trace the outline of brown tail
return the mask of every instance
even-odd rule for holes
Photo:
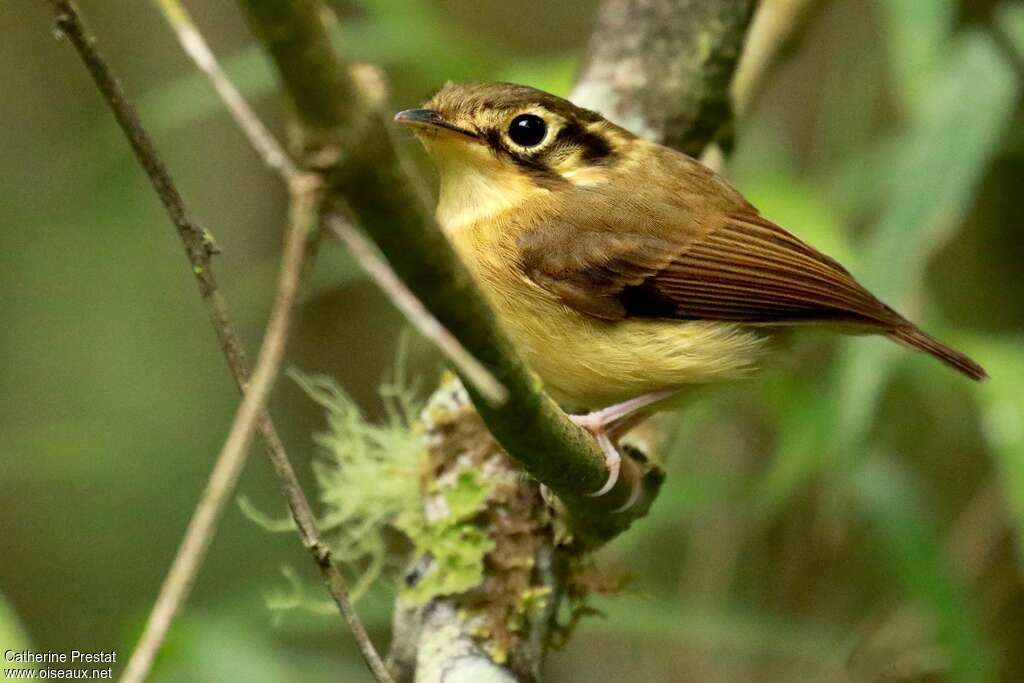
[[[910,348],[928,353],[950,367],[962,373],[975,381],[983,381],[988,379],[988,374],[980,365],[964,354],[950,347],[931,337],[918,328],[911,325],[897,328],[888,334],[890,338],[899,343]]]

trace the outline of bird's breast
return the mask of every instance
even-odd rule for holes
[[[662,389],[733,379],[749,374],[763,354],[763,339],[750,330],[744,330],[730,324],[706,321],[673,321],[646,319],[600,320],[565,305],[559,298],[527,277],[520,268],[517,241],[526,217],[507,212],[481,222],[466,224],[448,234],[510,336],[556,401],[571,409],[595,409]]]

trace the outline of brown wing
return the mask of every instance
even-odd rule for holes
[[[841,265],[760,216],[727,216],[719,224],[697,235],[688,234],[685,243],[671,242],[656,235],[631,232],[581,231],[560,246],[542,238],[542,232],[526,233],[520,240],[523,270],[534,281],[561,297],[570,306],[600,318],[649,317],[785,324],[795,322],[836,321],[888,327],[905,321],[861,287]]]
[[[967,357],[929,337],[862,287],[840,264],[754,212],[722,215],[714,224],[678,231],[580,231],[568,238],[561,230],[556,243],[552,232],[526,232],[520,239],[523,272],[533,281],[560,297],[566,304],[589,315],[608,320],[636,317],[688,320],[701,319],[753,324],[835,323],[874,330],[909,346],[922,350],[976,379],[984,377],[984,371]]]
[[[727,216],[722,223],[676,256],[664,269],[651,275],[636,291],[624,290],[623,295],[643,306],[648,297],[674,306],[674,317],[711,319],[753,323],[837,322],[887,328],[904,324],[905,320],[859,285],[849,272],[838,263],[769,221],[756,216]]]

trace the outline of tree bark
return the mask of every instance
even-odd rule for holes
[[[747,29],[758,0],[608,0],[601,8],[585,61],[571,99],[580,105],[600,112],[613,121],[639,135],[682,151],[695,157],[731,123],[729,87],[742,50]]]
[[[521,480],[514,498],[493,498],[481,527],[498,543],[518,546],[520,561],[527,560],[529,569],[510,582],[497,550],[490,556],[480,588],[465,594],[438,597],[421,606],[398,603],[395,613],[389,665],[397,680],[424,683],[538,681],[547,650],[559,631],[557,616],[567,596],[577,603],[586,595],[573,569],[584,549],[565,545],[554,518],[541,503],[535,484]],[[639,134],[696,156],[730,123],[729,87],[757,0],[608,0],[601,10],[583,68],[570,99],[599,112]],[[427,440],[439,470],[438,482],[446,479],[447,468],[464,466],[466,452],[477,453],[474,468],[513,482],[518,469],[472,412],[447,415],[451,422],[444,426],[431,422],[427,410]],[[520,621],[523,595],[542,596]],[[509,528],[527,534],[514,540],[506,535]],[[480,466],[485,460],[493,465],[489,470]],[[454,389],[443,388],[436,398]]]

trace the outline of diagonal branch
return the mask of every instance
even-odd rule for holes
[[[660,473],[647,464],[625,458],[617,486],[607,495],[595,499],[585,494],[601,487],[608,475],[601,452],[590,435],[572,423],[542,389],[499,326],[496,317],[435,222],[429,203],[395,144],[388,123],[370,106],[340,56],[335,52],[323,17],[331,14],[319,0],[239,0],[255,33],[277,65],[284,87],[306,132],[301,144],[313,158],[332,160],[328,204],[334,195],[343,198],[358,216],[375,218],[365,224],[369,234],[396,273],[441,324],[509,390],[509,400],[501,406],[490,405],[467,380],[475,406],[496,438],[533,476],[559,494],[571,515],[576,539],[583,545],[599,544],[617,535],[646,511],[660,484]],[[642,491],[639,502],[620,515],[611,512],[628,501],[637,485]]]
[[[732,118],[729,86],[743,47],[747,29],[758,0],[607,0],[602,4],[583,66],[570,98],[579,105],[603,112],[614,121],[640,135],[698,157],[703,149],[729,127]]]
[[[293,161],[248,104],[225,73],[186,9],[178,0],[153,0],[171,27],[183,49],[209,81],[248,140],[250,144],[268,167],[284,178],[286,182],[300,173]]]
[[[490,403],[499,405],[507,399],[507,390],[488,372],[486,368],[463,347],[455,336],[441,324],[408,288],[380,255],[371,241],[357,227],[333,213],[325,218],[326,227],[341,241],[367,274],[425,338],[432,341],[484,396]]]
[[[268,414],[262,409],[279,367],[305,249],[305,236],[311,228],[320,197],[319,183],[296,182],[288,244],[282,266],[281,283],[252,385],[239,411],[234,428],[224,449],[228,456],[219,460],[175,564],[182,567],[169,576],[160,609],[155,609],[137,654],[125,675],[125,680],[144,680],[172,618],[184,600],[215,527],[219,512],[234,486],[254,429],[258,430],[284,492],[304,545],[312,554],[330,592],[357,639],[364,657],[379,682],[391,680],[351,605],[343,579],[319,535],[314,515]],[[241,391],[245,392],[250,380],[244,349],[230,319],[209,261],[216,250],[211,236],[191,219],[171,177],[118,82],[95,45],[74,4],[68,0],[51,0],[59,32],[73,44],[128,140],[178,232],[230,370]]]
[[[144,680],[173,621],[190,592],[196,576],[204,561],[219,521],[241,473],[259,420],[265,416],[264,407],[280,369],[302,271],[307,239],[315,224],[321,194],[318,179],[314,176],[299,176],[293,187],[288,227],[278,284],[277,293],[252,377],[203,493],[195,510],[141,637],[122,677],[124,683]]]
[[[250,144],[268,167],[275,171],[286,183],[291,183],[300,172],[277,140],[262,122],[224,72],[185,8],[178,0],[154,0],[164,15],[186,53],[206,76]],[[403,285],[387,264],[355,242],[360,238],[359,232],[349,233],[344,225],[340,230],[353,239],[343,239],[358,262],[418,330],[448,357],[491,403],[501,403],[507,398],[507,390],[443,327]]]

